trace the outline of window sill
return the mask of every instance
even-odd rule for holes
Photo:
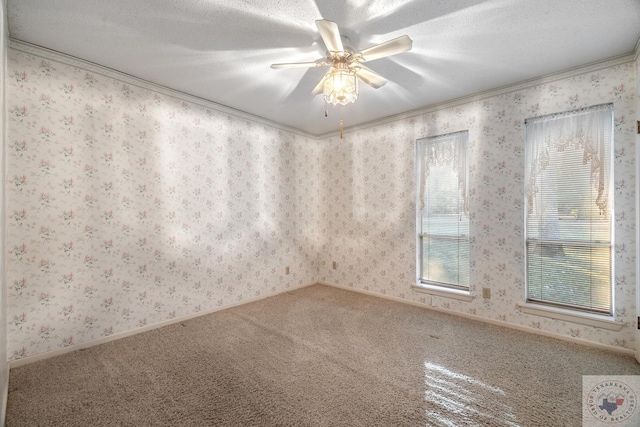
[[[468,302],[472,301],[474,297],[467,291],[458,290],[454,289],[449,289],[437,286],[422,284],[424,285],[412,285],[412,290],[416,292],[424,293],[436,296],[455,299],[464,301]]]
[[[521,303],[516,305],[521,309],[523,313],[547,317],[557,320],[561,320],[613,331],[620,331],[624,325],[620,322],[616,322],[613,317],[586,313],[581,313],[554,307],[548,307],[543,305],[526,303]]]

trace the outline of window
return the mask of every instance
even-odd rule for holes
[[[613,126],[613,110],[610,104],[565,113],[526,120],[525,190],[526,208],[526,276],[527,302],[538,303],[594,313],[612,315],[612,202],[609,198],[612,170]]]
[[[464,290],[469,290],[469,234],[467,168],[468,132],[464,131],[440,136],[425,138],[417,141],[417,156],[418,192],[417,209],[418,285],[433,285]]]

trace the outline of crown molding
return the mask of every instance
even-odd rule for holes
[[[247,120],[306,138],[317,139],[317,136],[304,132],[299,129],[288,126],[239,110],[202,98],[147,81],[114,69],[110,68],[88,61],[16,39],[9,38],[8,48],[78,68],[134,86],[156,92],[160,94],[205,107],[226,114]]]
[[[362,130],[431,113],[505,94],[525,90],[537,86],[550,83],[588,73],[628,63],[635,61],[640,51],[640,39],[639,40],[635,52],[575,67],[558,72],[552,73],[515,83],[466,96],[393,115],[349,127],[343,129],[343,134],[351,133]],[[334,137],[339,134],[332,132],[315,137],[320,140]]]
[[[217,111],[261,124],[286,132],[315,140],[322,140],[338,136],[339,132],[334,131],[316,135],[236,109],[144,80],[122,72],[72,56],[15,39],[9,38],[9,48],[43,58],[79,68],[135,86],[153,91],[161,94],[206,107]],[[611,67],[636,61],[640,53],[640,38],[636,45],[634,52],[605,60],[583,65],[489,90],[393,115],[377,119],[357,125],[347,127],[343,129],[343,134],[347,134],[378,126],[419,116],[509,93],[524,90],[540,85]]]

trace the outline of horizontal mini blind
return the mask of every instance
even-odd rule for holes
[[[420,269],[419,279],[423,283],[465,289],[469,289],[469,223],[467,203],[467,162],[468,132],[457,133],[418,140],[418,159],[420,171],[419,207]]]
[[[527,294],[528,301],[554,305],[596,313],[611,314],[612,304],[612,222],[612,208],[608,193],[611,182],[611,156],[613,141],[613,106],[605,105],[558,115],[526,120],[527,205],[526,226]]]

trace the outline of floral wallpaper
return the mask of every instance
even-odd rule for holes
[[[548,80],[457,105],[441,106],[425,114],[345,134],[345,140],[330,138],[322,141],[322,170],[332,172],[323,177],[322,203],[325,207],[320,224],[320,280],[327,282],[433,306],[455,313],[461,313],[625,349],[635,349],[636,310],[635,287],[635,180],[634,141],[636,77],[634,63],[628,63],[574,73],[569,77]],[[613,102],[615,111],[615,181],[614,185],[615,221],[615,319],[625,325],[618,333],[524,313],[516,306],[524,300],[524,250],[523,236],[524,214],[524,119],[608,102]],[[463,130],[469,130],[471,269],[471,287],[475,298],[469,302],[411,291],[416,276],[415,223],[415,139]],[[481,298],[481,288],[491,288],[491,299]],[[333,260],[338,264],[336,269],[331,268]]]
[[[635,349],[635,187],[634,126],[636,114],[636,71],[634,62],[589,68],[456,104],[442,105],[421,114],[320,140],[307,138],[228,113],[205,104],[136,83],[123,76],[104,74],[100,69],[32,51],[9,49],[7,79],[7,245],[6,249],[8,358],[18,359],[271,294],[318,281],[340,285],[478,317],[627,349]],[[523,313],[517,306],[524,298],[523,234],[524,119],[613,101],[615,113],[615,318],[625,326],[617,333]],[[469,302],[417,293],[410,288],[415,280],[415,139],[462,130],[469,130],[470,155],[471,285],[475,298]],[[492,298],[486,301],[477,294],[482,287],[491,288]]]
[[[0,282],[3,286],[0,290],[0,319],[2,319],[0,326],[0,359],[3,363],[0,363],[0,425],[5,425],[7,392],[8,388],[8,365],[4,363],[7,359],[7,326],[5,321],[6,317],[6,307],[7,291],[4,280],[5,276],[4,261],[0,265]],[[0,51],[0,82],[4,82],[5,80],[7,42],[5,18],[5,7],[3,1],[0,10]],[[0,186],[0,212],[4,212],[5,206],[5,161],[0,163],[0,175],[1,179]],[[2,108],[3,113],[1,117],[4,121],[5,111],[5,85],[0,83],[0,108]],[[4,144],[0,144],[0,159],[5,159],[5,149]],[[0,141],[4,141],[5,133],[4,125],[0,131]],[[0,241],[0,249],[4,255],[5,250],[4,241],[4,237]],[[0,221],[0,230],[5,231],[4,215]]]
[[[635,63],[636,69],[636,123],[640,123],[640,51],[636,50],[636,59]],[[640,329],[636,328],[635,332],[636,340],[636,358],[640,363]],[[640,135],[636,134],[636,149],[635,154],[637,160],[638,157],[637,153],[640,148]],[[640,295],[636,295],[637,312],[636,315],[640,318],[640,299]],[[636,210],[640,205],[640,197],[639,190],[636,188]],[[636,251],[636,273],[637,273],[640,265],[637,257],[638,253]],[[640,242],[636,241],[635,250],[640,251]],[[636,163],[635,168],[636,176],[640,170],[640,166]],[[640,213],[636,211],[636,226],[637,228],[638,220]],[[635,180],[636,186],[640,180],[640,177],[635,176]],[[637,240],[639,232],[636,228],[635,236]],[[640,280],[637,276],[635,280]]]
[[[8,135],[7,142],[7,214],[8,358],[18,359],[179,317],[206,311],[317,281],[317,204],[311,195],[317,192],[319,170],[315,165],[318,143],[293,134],[100,74],[23,51],[9,49],[7,80]]]

